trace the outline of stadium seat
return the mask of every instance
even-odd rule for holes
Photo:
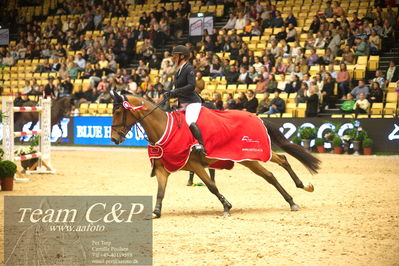
[[[386,97],[386,102],[389,103],[395,103],[395,105],[398,101],[398,96],[396,92],[387,92]]]
[[[286,103],[288,98],[288,93],[284,92],[281,92],[279,96],[280,96],[281,100],[282,98]]]
[[[397,107],[397,103],[392,102],[388,102],[388,104],[387,102],[383,111],[383,113],[384,115],[389,114],[395,115],[396,113]]]
[[[368,61],[367,66],[368,70],[372,71],[376,71],[378,69],[379,65],[379,60],[380,60],[379,56],[370,56]]]
[[[256,88],[256,84],[249,84],[248,86],[248,90],[251,90],[255,92]],[[259,93],[257,94],[261,95],[263,94]]]
[[[87,114],[89,109],[89,104],[87,103],[82,103],[81,105],[80,103],[79,109],[79,113],[82,114]]]
[[[98,108],[99,104],[95,103],[91,103],[90,105],[89,103],[88,112],[89,113],[92,115],[96,115],[98,111]]]
[[[373,104],[370,110],[370,114],[374,115],[378,115],[382,114],[383,107],[383,103],[373,103]]]
[[[299,103],[297,109],[297,117],[305,117],[306,109],[306,103]]]
[[[360,65],[356,66],[356,68],[354,72],[354,79],[359,80],[363,79],[365,78],[366,70],[366,65]]]
[[[216,92],[223,93],[227,92],[226,91],[226,85],[223,84],[219,84],[216,89]]]
[[[217,85],[215,84],[209,84],[206,86],[206,90],[212,92],[212,93],[216,91]]]
[[[227,85],[227,87],[226,92],[229,93],[236,93],[237,89],[237,85],[235,84],[231,84]]]
[[[268,36],[272,35],[273,29],[271,28],[265,28],[263,34],[264,35]]]
[[[112,114],[113,108],[113,104],[112,103],[108,103],[107,106],[106,113],[108,114]]]
[[[313,76],[320,72],[320,66],[318,65],[314,65],[316,66],[311,66],[309,72],[310,75]]]
[[[289,96],[290,97],[288,97],[286,102],[289,103],[295,103],[295,99],[297,95],[296,93],[290,93]]]
[[[257,44],[255,43],[249,43],[248,45],[248,49],[252,51],[256,50]]]
[[[389,82],[389,83],[387,87],[387,91],[390,92],[394,92],[395,91],[396,83],[397,82]]]
[[[100,103],[99,105],[98,103],[97,110],[97,114],[100,115],[106,114],[107,110],[107,104],[105,103]]]
[[[271,114],[270,113],[269,118],[280,118],[281,116],[281,114],[280,113],[274,113],[276,114]]]
[[[292,118],[295,116],[291,113],[283,113],[281,117],[284,118]]]
[[[237,92],[246,92],[248,88],[248,85],[246,84],[239,84],[237,87]]]
[[[285,113],[287,114],[291,114],[293,116],[291,117],[296,117],[296,111],[297,107],[295,103],[288,103],[287,102],[286,107]]]
[[[359,65],[367,65],[367,60],[368,60],[367,56],[358,56],[357,63]]]

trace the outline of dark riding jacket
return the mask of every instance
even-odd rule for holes
[[[200,97],[195,90],[195,86],[196,82],[195,77],[195,70],[192,65],[191,66],[187,61],[180,70],[179,68],[175,74],[174,84],[175,88],[172,90],[176,95],[180,103],[200,103],[202,102]]]

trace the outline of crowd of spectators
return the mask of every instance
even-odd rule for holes
[[[204,4],[224,4],[229,18],[222,30],[205,31],[200,43],[185,43],[190,52],[190,61],[198,72],[196,89],[199,93],[206,88],[203,76],[209,76],[214,79],[223,77],[228,84],[256,84],[256,89],[243,92],[237,97],[232,94],[224,96],[215,92],[212,99],[218,109],[241,109],[256,113],[281,113],[285,111],[285,102],[280,97],[281,93],[296,93],[295,103],[306,103],[308,107],[307,116],[314,116],[321,111],[334,108],[338,99],[349,100],[348,92],[357,100],[364,96],[370,103],[382,101],[382,93],[389,82],[397,82],[399,73],[398,67],[393,61],[385,74],[378,70],[372,80],[352,81],[345,65],[355,63],[357,56],[377,54],[382,50],[390,48],[394,42],[393,35],[398,26],[397,16],[389,5],[385,11],[379,6],[370,6],[366,15],[360,18],[356,12],[349,18],[339,3],[328,1],[324,13],[314,16],[312,23],[308,25],[307,38],[303,45],[299,42],[298,20],[291,11],[285,18],[271,1],[242,2],[229,0],[225,1],[204,1]],[[37,66],[36,72],[56,73],[58,78],[55,84],[49,79],[50,86],[38,85],[36,80],[27,81],[24,93],[34,95],[44,93],[56,97],[71,95],[73,91],[71,80],[78,78],[90,80],[82,90],[74,94],[78,102],[110,102],[109,90],[115,89],[123,93],[137,94],[159,103],[164,91],[172,88],[175,69],[170,53],[166,51],[159,59],[156,51],[169,40],[179,39],[187,28],[187,21],[191,6],[187,0],[182,1],[176,8],[154,5],[152,12],[142,12],[138,26],[129,26],[123,21],[115,25],[103,19],[108,16],[128,16],[127,0],[104,1],[73,0],[59,4],[53,12],[57,15],[80,15],[72,20],[69,16],[64,22],[58,16],[41,28],[38,18],[26,24],[20,16],[15,17],[19,37],[16,45],[3,50],[0,56],[0,64],[11,67],[19,59],[45,58],[45,62]],[[280,28],[265,43],[265,47],[257,57],[244,40],[245,36],[260,36],[268,28]],[[312,77],[308,72],[313,65],[320,65],[320,72]],[[93,36],[85,32],[97,30],[102,31],[102,35]],[[220,57],[217,53],[230,53],[229,59]],[[131,62],[138,59],[138,66],[131,69]],[[317,49],[325,49],[324,55],[318,56]],[[340,65],[340,71],[335,71],[334,65]],[[151,74],[152,69],[160,70],[155,75]],[[73,54],[67,53],[66,45]],[[337,83],[338,95],[334,92]],[[262,99],[255,94],[263,94]],[[137,47],[139,41],[142,45]]]

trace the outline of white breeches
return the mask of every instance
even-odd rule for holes
[[[196,123],[197,119],[198,121],[199,114],[201,110],[201,103],[189,103],[185,108],[186,112],[185,116],[187,125],[189,126],[193,123]]]

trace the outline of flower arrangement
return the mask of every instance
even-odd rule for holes
[[[332,142],[334,138],[336,138],[338,135],[338,131],[341,126],[342,125],[338,123],[328,122],[329,123],[333,125],[333,129],[328,129],[326,134],[324,134],[323,138],[328,142]]]
[[[37,152],[36,147],[38,146],[39,142],[39,137],[37,136],[33,136],[35,137],[32,137],[29,143],[29,146],[22,147],[16,150],[15,153],[15,154],[19,156],[24,155],[32,154]]]
[[[360,126],[360,122],[358,121],[352,121],[353,127],[353,129],[351,129],[347,130],[347,135],[352,139],[350,140],[356,141],[360,141],[360,142],[364,139],[368,137],[367,132]]]
[[[345,135],[344,135],[342,139],[343,139],[344,142],[349,143],[350,143],[352,139],[351,135],[347,134]]]
[[[26,146],[19,149],[15,151],[15,154],[18,156],[26,155],[35,153],[37,152],[36,147],[38,146],[39,142],[39,137],[37,136],[33,137],[30,140],[29,146]],[[22,168],[25,170],[27,169],[34,170],[34,167],[33,167],[38,160],[38,158],[33,158],[26,160],[22,160],[21,163]]]

